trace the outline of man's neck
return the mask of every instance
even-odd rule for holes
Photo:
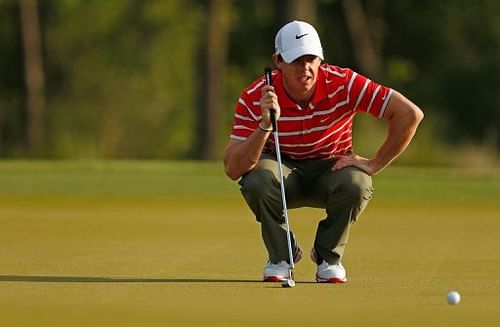
[[[301,97],[295,97],[291,96],[289,92],[285,90],[290,98],[302,108],[307,108],[314,94],[315,88],[316,87],[315,85],[311,92],[309,92],[310,94],[305,95]]]
[[[283,87],[286,93],[291,100],[297,104],[302,108],[307,108],[310,102],[313,97],[316,87],[316,84],[309,92],[300,94],[294,93],[289,91],[289,88],[284,79],[283,82]]]

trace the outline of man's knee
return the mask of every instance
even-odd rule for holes
[[[241,187],[241,192],[244,196],[247,202],[252,202],[256,200],[260,199],[268,194],[270,189],[275,188],[276,179],[272,171],[265,169],[257,169],[251,171],[244,176],[239,183]]]
[[[329,195],[336,197],[340,197],[353,204],[358,204],[369,201],[372,197],[374,191],[372,185],[372,181],[370,176],[364,172],[356,168],[346,168],[345,175],[338,180],[334,180],[334,183],[330,186]]]
[[[362,179],[355,180],[349,181],[342,183],[340,187],[345,196],[354,201],[370,200],[372,196],[373,192],[372,184],[369,181]]]
[[[271,218],[271,215],[264,213],[268,210],[273,210],[274,206],[272,205],[274,202],[273,193],[275,193],[278,188],[276,178],[272,172],[272,171],[265,169],[257,169],[248,173],[240,180],[241,192],[250,209],[252,210],[256,217],[257,221],[261,222],[267,218]]]

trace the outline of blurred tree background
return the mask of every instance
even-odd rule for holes
[[[400,91],[419,105],[427,115],[411,149],[400,160],[415,164],[442,164],[450,161],[495,163],[500,144],[500,2],[495,0],[462,1],[314,0],[253,0],[0,0],[0,158],[149,158],[174,159],[219,159],[230,134],[234,106],[242,90],[271,64],[275,32],[286,22],[293,19],[308,20],[316,26],[322,39],[327,62],[353,69]],[[355,151],[369,156],[384,138],[384,125],[360,118],[355,127]]]

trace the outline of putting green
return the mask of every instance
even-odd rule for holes
[[[0,161],[0,326],[69,326],[254,326],[260,324],[275,326],[313,326],[318,324],[360,326],[494,326],[499,324],[500,296],[500,218],[500,171],[480,172],[456,169],[390,168],[375,178],[375,197],[359,221],[353,226],[345,260],[349,282],[343,285],[314,284],[315,265],[306,257],[297,266],[295,273],[297,285],[292,289],[282,289],[279,284],[260,283],[260,279],[266,256],[260,237],[259,227],[241,198],[236,184],[224,177],[221,163],[124,161],[96,162]],[[312,243],[316,223],[323,214],[321,210],[304,208],[289,211],[292,227],[306,251]],[[446,293],[455,289],[462,294],[462,302],[457,307],[446,304]]]

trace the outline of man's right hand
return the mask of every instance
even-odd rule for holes
[[[261,127],[265,129],[272,129],[272,126],[270,110],[274,110],[276,122],[280,116],[280,107],[278,102],[278,98],[274,90],[274,87],[270,85],[266,85],[261,89],[262,95],[260,99],[262,118]]]

